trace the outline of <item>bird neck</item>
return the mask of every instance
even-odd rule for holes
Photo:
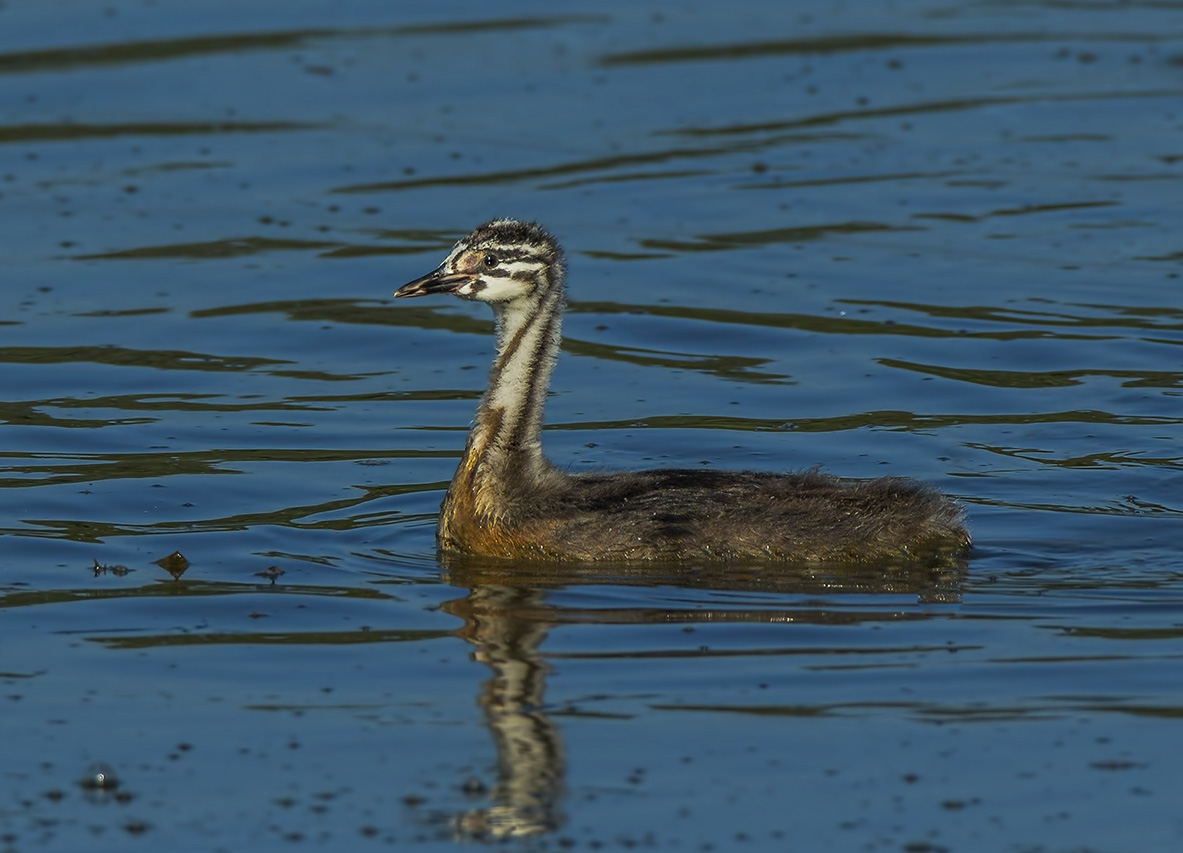
[[[537,285],[529,296],[503,303],[493,303],[497,330],[497,354],[491,371],[489,386],[480,404],[465,460],[482,479],[489,476],[506,487],[519,482],[528,487],[546,477],[552,470],[542,452],[541,437],[544,408],[550,380],[560,347],[564,289],[561,270],[553,269],[539,273]]]

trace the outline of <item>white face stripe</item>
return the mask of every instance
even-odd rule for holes
[[[525,254],[540,254],[546,250],[545,246],[528,243],[483,241],[473,246],[467,247],[476,251],[489,252],[511,256]]]
[[[456,290],[457,294],[470,299],[487,302],[495,302],[510,301],[530,292],[535,286],[531,283],[511,278],[481,278],[463,285]]]
[[[508,277],[515,277],[524,274],[530,276],[534,275],[546,265],[543,261],[534,259],[515,259],[499,262],[495,269],[498,271],[504,271],[508,273]]]

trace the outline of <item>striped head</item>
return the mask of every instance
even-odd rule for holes
[[[540,287],[561,286],[564,270],[563,253],[555,238],[540,225],[511,219],[498,219],[483,224],[457,243],[444,261],[436,270],[399,288],[394,295],[400,298],[447,293],[466,299],[494,303],[507,303],[536,294]]]

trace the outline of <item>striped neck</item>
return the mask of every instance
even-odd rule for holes
[[[536,270],[536,285],[531,292],[513,300],[492,303],[497,329],[497,353],[490,375],[490,383],[477,411],[476,423],[465,453],[465,462],[473,465],[476,472],[491,476],[494,484],[513,485],[519,482],[528,487],[553,471],[542,452],[541,433],[546,396],[560,346],[564,285],[561,267],[550,266]]]

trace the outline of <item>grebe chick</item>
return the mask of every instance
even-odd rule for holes
[[[814,470],[787,474],[685,470],[567,474],[544,457],[541,438],[544,404],[560,344],[560,328],[565,295],[564,255],[554,236],[537,224],[499,218],[484,224],[456,244],[438,269],[397,289],[396,298],[446,294],[491,305],[497,325],[496,358],[460,463],[443,502],[437,532],[439,546],[446,551],[490,557],[589,561],[711,558],[812,562],[928,559],[951,556],[970,545],[960,508],[938,491],[908,479],[886,478],[847,483]]]

